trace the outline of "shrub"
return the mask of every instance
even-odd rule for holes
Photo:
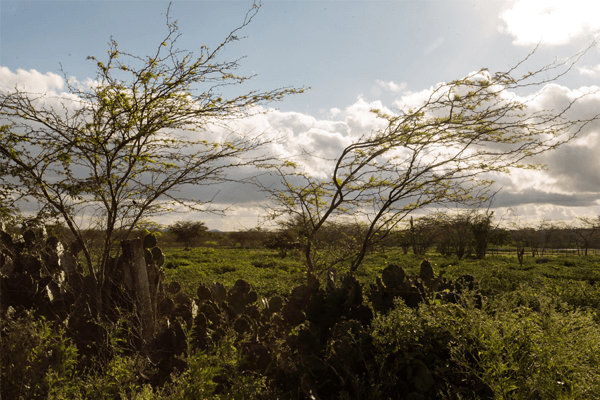
[[[522,292],[514,292],[497,298],[488,305],[485,311],[470,308],[449,327],[457,338],[457,345],[452,347],[452,358],[462,367],[463,371],[477,377],[493,390],[495,398],[512,399],[579,399],[600,398],[600,376],[597,372],[600,367],[600,344],[597,339],[600,335],[600,328],[589,314],[574,310],[550,296],[537,294],[530,290]]]
[[[460,365],[454,357],[453,348],[459,342],[468,326],[463,323],[465,314],[479,311],[472,307],[467,310],[454,304],[438,305],[422,305],[418,309],[410,308],[402,301],[396,301],[396,308],[388,313],[375,319],[373,323],[372,334],[376,349],[377,371],[376,384],[381,392],[390,396],[397,394],[399,398],[444,398],[448,395],[452,398],[489,398],[492,393],[490,388],[476,375]]]
[[[215,341],[209,349],[202,351],[194,348],[192,330],[186,332],[187,340],[187,349],[184,358],[188,366],[181,374],[174,373],[172,377],[172,383],[165,387],[164,399],[180,400],[225,399],[245,400],[263,398],[263,394],[269,391],[265,385],[266,378],[255,373],[239,370],[242,363],[241,347],[236,342],[236,335],[231,331],[218,341]]]
[[[437,398],[568,399],[581,399],[600,398],[600,342],[600,327],[594,320],[592,314],[574,309],[554,297],[537,293],[529,289],[506,294],[486,303],[482,309],[477,309],[468,299],[459,305],[421,305],[417,310],[408,308],[401,302],[388,314],[374,319],[372,334],[377,350],[376,382],[381,392]]]
[[[77,349],[70,339],[66,338],[64,329],[60,328],[56,329],[43,318],[35,317],[32,312],[25,312],[19,317],[14,316],[14,310],[10,309],[8,313],[2,318],[2,330],[0,350],[1,364],[1,397],[8,399],[21,399],[44,398],[52,395],[61,398],[69,398],[68,394],[74,382],[77,363]]]

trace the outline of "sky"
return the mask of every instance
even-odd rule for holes
[[[525,72],[571,56],[590,46],[600,33],[600,3],[591,1],[342,1],[264,1],[256,17],[241,33],[245,38],[229,45],[221,55],[223,61],[242,58],[239,74],[256,76],[231,94],[240,94],[254,89],[265,90],[283,87],[311,87],[306,92],[269,105],[271,112],[242,123],[248,131],[270,130],[289,135],[284,144],[271,150],[284,155],[293,153],[301,146],[319,156],[333,157],[357,135],[377,128],[380,122],[368,111],[373,108],[396,109],[420,98],[439,83],[461,78],[486,66],[491,72],[508,70],[537,48],[525,67]],[[0,7],[0,89],[21,85],[32,91],[62,91],[66,89],[61,69],[69,77],[83,83],[95,77],[94,63],[85,58],[90,55],[105,57],[111,35],[122,49],[144,56],[152,53],[166,34],[165,15],[168,1],[2,1]],[[491,207],[497,214],[533,225],[545,219],[568,222],[580,216],[600,215],[600,124],[590,124],[575,140],[535,160],[547,164],[547,171],[522,171],[498,177],[495,188],[500,189]],[[249,1],[175,1],[170,8],[171,17],[177,20],[181,33],[180,48],[197,52],[203,44],[213,49],[232,30],[239,26],[252,5]],[[182,219],[202,219],[213,229],[228,230],[249,229],[260,223],[265,195],[250,187],[229,185],[220,189],[214,203],[231,207],[225,217],[201,214],[175,215],[164,217],[158,221],[166,224]],[[590,48],[568,74],[545,88],[535,103],[550,109],[559,107],[581,93],[597,90],[600,83],[600,49],[600,45]],[[591,94],[571,110],[571,117],[587,117],[600,111],[600,94]],[[315,174],[327,172],[317,163],[312,165]],[[525,97],[542,88],[536,87],[518,94]]]

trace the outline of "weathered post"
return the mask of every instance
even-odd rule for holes
[[[140,313],[142,327],[142,335],[145,346],[153,339],[155,324],[155,313],[153,309],[153,303],[151,299],[151,293],[143,247],[141,239],[121,240],[121,246],[123,254],[123,268],[130,273],[138,309]]]
[[[522,247],[521,248],[517,250],[517,255],[520,266],[524,265],[523,264],[523,260],[525,249],[526,248]]]

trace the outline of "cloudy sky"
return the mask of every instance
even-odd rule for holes
[[[265,90],[287,86],[312,88],[304,94],[293,96],[274,104],[272,113],[244,122],[243,127],[251,131],[273,130],[288,135],[285,144],[272,149],[282,154],[293,154],[301,146],[319,156],[333,157],[356,136],[376,128],[379,121],[368,111],[373,108],[399,108],[418,98],[439,83],[461,78],[483,67],[493,72],[508,70],[540,45],[524,69],[533,70],[556,60],[561,61],[588,47],[600,33],[600,1],[405,1],[385,2],[363,1],[264,1],[256,18],[242,33],[248,38],[230,45],[222,54],[224,61],[246,56],[241,62],[240,75],[257,74],[246,86],[238,87],[240,93],[255,89]],[[61,91],[65,89],[60,68],[80,82],[95,77],[94,63],[85,60],[88,55],[105,56],[111,34],[122,49],[139,55],[150,55],[166,34],[165,17],[168,1],[1,1],[0,6],[0,87],[24,86],[31,91]],[[578,216],[600,214],[600,124],[591,124],[572,142],[538,160],[549,165],[545,172],[523,171],[498,178],[499,193],[493,205],[501,215],[510,207],[513,217],[525,221],[547,219],[569,221]],[[252,2],[223,1],[217,2],[174,0],[170,15],[178,20],[181,33],[180,48],[195,52],[202,45],[214,47],[243,20]],[[600,82],[600,45],[591,48],[568,74],[541,92],[536,103],[547,109],[557,108],[582,93],[596,90]],[[260,217],[262,195],[251,188],[225,187],[215,200],[223,204],[235,203],[227,217],[189,215],[185,218],[202,218],[213,228],[227,230],[256,227]],[[579,102],[571,112],[571,117],[587,117],[600,111],[600,95],[594,94]]]

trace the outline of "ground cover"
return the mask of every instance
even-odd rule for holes
[[[491,297],[528,287],[554,295],[572,306],[589,308],[594,314],[600,307],[600,256],[586,256],[567,255],[538,257],[525,257],[523,265],[519,265],[516,255],[488,255],[484,260],[443,256],[434,252],[423,256],[404,254],[399,248],[367,254],[363,265],[356,273],[357,279],[365,285],[372,284],[388,265],[395,264],[401,267],[410,275],[418,275],[420,262],[425,258],[431,261],[435,273],[451,279],[467,274],[473,276],[479,284],[479,290],[485,296]],[[167,262],[165,270],[167,281],[178,281],[186,293],[193,294],[200,283],[207,284],[219,282],[227,287],[232,286],[239,279],[247,280],[258,294],[267,297],[275,294],[288,295],[293,287],[305,282],[302,259],[292,254],[282,259],[275,250],[262,249],[220,248],[199,247],[189,250],[181,248],[170,248],[165,250]],[[344,274],[343,268],[338,268],[338,277]]]
[[[227,287],[233,286],[238,279],[243,279],[249,283],[258,294],[266,297],[276,294],[289,294],[292,288],[304,282],[302,264],[298,258],[292,257],[280,258],[276,250],[232,248],[216,248],[201,247],[188,250],[181,248],[175,248],[165,249],[165,271],[167,282],[178,281],[181,285],[183,291],[190,295],[194,295],[199,284],[211,285],[217,281]]]
[[[426,254],[430,264],[422,262],[424,258],[392,249],[370,253],[354,278],[345,277],[341,267],[335,283],[307,284],[300,257],[291,254],[283,259],[274,250],[202,247],[189,250],[165,248],[165,290],[159,297],[157,319],[161,327],[151,344],[141,345],[135,303],[114,303],[129,306],[115,311],[114,317],[98,321],[85,316],[85,308],[73,310],[67,320],[56,319],[68,298],[54,299],[36,291],[31,310],[16,306],[3,314],[1,342],[3,397],[19,398],[253,399],[380,399],[399,398],[422,399],[581,399],[600,398],[600,322],[598,315],[600,292],[600,258],[569,256],[526,257],[523,266],[512,256],[489,256],[482,260]],[[23,273],[4,282],[17,294]],[[440,273],[447,278],[446,284],[437,279]]]

